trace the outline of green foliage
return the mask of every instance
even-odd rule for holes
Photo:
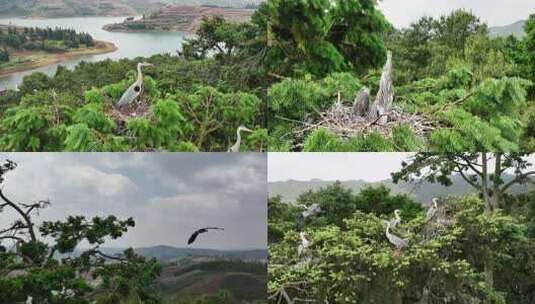
[[[296,219],[299,212],[293,205],[287,205],[278,198],[271,198],[269,205],[269,231],[277,231],[276,237],[270,237],[269,292],[271,296],[283,288],[290,298],[304,298],[320,303],[417,303],[422,301],[439,302],[447,298],[449,303],[522,303],[531,296],[530,285],[535,256],[526,253],[530,240],[526,234],[526,225],[518,218],[498,212],[490,214],[485,211],[485,203],[473,196],[443,199],[440,206],[449,224],[439,226],[435,223],[426,223],[422,208],[405,196],[391,196],[387,188],[369,188],[356,195],[336,184],[322,190],[302,194],[297,201],[302,204],[320,203],[323,213],[306,223],[304,230],[311,243],[312,260],[306,263],[297,256],[299,241]],[[394,248],[386,238],[384,220],[392,219],[394,209],[401,209],[401,226],[395,229],[394,233],[408,239],[409,245],[401,251]],[[485,278],[485,266],[487,261],[493,261],[493,267],[497,274],[494,286],[489,286]],[[516,259],[520,259],[526,264],[511,266]],[[269,303],[277,303],[277,297],[272,297]],[[429,231],[436,231],[430,237]],[[523,275],[517,277],[517,271]]]
[[[268,44],[273,44],[268,53],[269,59],[269,66],[282,74],[297,72],[303,72],[321,76],[334,72],[353,70],[362,70],[369,67],[376,67],[384,60],[386,52],[383,40],[383,35],[391,26],[376,7],[376,2],[367,0],[336,1],[320,0],[293,1],[269,0],[259,9],[258,16],[254,20],[267,30]]]

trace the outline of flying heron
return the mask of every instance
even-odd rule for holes
[[[188,240],[188,245],[192,244],[197,238],[199,234],[206,233],[210,230],[224,230],[224,228],[214,227],[207,227],[198,230],[193,233]]]
[[[408,241],[399,237],[395,235],[390,233],[391,224],[389,221],[385,221],[385,222],[387,226],[386,231],[386,236],[390,243],[392,244],[399,250],[403,248],[408,246]]]
[[[242,125],[238,127],[237,132],[237,140],[235,144],[231,147],[229,148],[228,152],[237,153],[241,152],[240,151],[241,141],[241,133],[242,131],[247,132],[253,132],[252,130]]]
[[[150,66],[154,66],[153,64],[142,62],[143,63],[138,63],[137,68],[137,79],[123,94],[117,105],[118,108],[124,107],[124,106],[132,103],[139,97],[143,90],[144,78],[142,71],[142,67]]]
[[[436,214],[438,210],[438,200],[437,198],[433,198],[432,200],[432,204],[430,208],[428,210],[426,216],[426,222],[429,222]]]

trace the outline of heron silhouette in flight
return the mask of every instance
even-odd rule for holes
[[[142,67],[155,66],[149,63],[142,62],[137,64],[137,79],[123,94],[117,105],[118,108],[121,108],[134,102],[141,94],[143,90],[144,81],[144,77],[142,71]]]
[[[428,210],[426,216],[426,222],[428,222],[432,220],[435,216],[438,210],[438,200],[437,198],[433,198],[431,207]]]
[[[200,234],[206,233],[210,230],[224,230],[224,228],[214,227],[207,227],[198,230],[193,233],[188,240],[188,245],[190,245],[195,242],[195,241]]]
[[[228,152],[237,153],[241,152],[240,151],[241,141],[241,132],[249,132],[249,133],[253,132],[252,130],[242,125],[238,127],[237,132],[237,140],[235,144],[231,147],[229,148]]]
[[[392,244],[399,250],[403,249],[403,248],[408,246],[408,241],[397,236],[391,233],[390,234],[391,224],[389,221],[383,221],[385,222],[387,226],[386,231],[386,236],[390,243]]]

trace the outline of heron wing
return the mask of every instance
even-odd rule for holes
[[[117,104],[117,106],[121,107],[131,103],[141,94],[141,85],[137,82],[133,84],[125,91]],[[139,90],[136,91],[136,87],[139,87]]]
[[[188,240],[188,245],[193,243],[196,239],[200,232],[198,231],[197,231],[193,233]]]
[[[393,102],[394,96],[394,89],[392,75],[392,53],[389,51],[387,54],[387,61],[384,66],[380,81],[379,90],[375,100],[368,114],[368,119],[373,120],[377,120],[382,115],[389,111]],[[382,123],[386,123],[388,119],[387,117],[381,117],[380,122]]]

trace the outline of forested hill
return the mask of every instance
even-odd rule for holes
[[[0,16],[8,16],[49,17],[47,18],[60,17],[89,16],[121,16],[136,15],[156,11],[170,4],[175,5],[198,5],[221,6],[229,6],[239,8],[253,8],[259,4],[262,0],[160,0],[49,0],[45,1],[41,0],[0,0]]]
[[[354,180],[341,182],[344,187],[350,189],[355,193],[357,193],[364,188],[370,186],[376,186],[383,185],[392,190],[392,194],[407,194],[417,201],[426,204],[430,202],[433,197],[442,196],[447,196],[470,193],[474,190],[461,178],[457,176],[452,179],[453,185],[449,187],[445,187],[438,184],[424,183],[418,185],[405,183],[394,184],[391,179],[384,180],[379,182],[371,183],[361,180]],[[334,181],[328,181],[317,179],[313,179],[309,181],[299,181],[293,180],[282,182],[271,182],[268,186],[269,196],[272,197],[279,195],[286,201],[294,202],[301,194],[311,190],[318,190],[334,183]],[[517,187],[511,190],[514,192],[524,192],[526,188]]]
[[[521,20],[516,22],[512,24],[502,26],[490,27],[489,30],[489,35],[492,37],[506,37],[512,35],[513,35],[518,38],[522,38],[525,34],[524,28],[525,24],[525,20]]]

